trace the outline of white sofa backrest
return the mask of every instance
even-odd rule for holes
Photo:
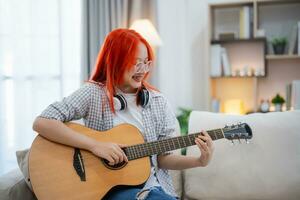
[[[252,128],[253,134],[253,138],[248,145],[244,143],[232,146],[230,141],[223,139],[214,142],[215,150],[213,158],[210,164],[204,168],[197,168],[186,170],[184,176],[185,182],[184,187],[187,197],[198,199],[300,199],[300,130],[300,111],[266,113],[268,114],[256,113],[242,116],[238,115],[229,115],[217,113],[194,111],[191,114],[189,124],[189,133],[199,132],[199,131],[219,128],[223,128],[225,124],[231,124],[239,122],[246,122]],[[188,148],[187,155],[199,156],[199,151],[197,146]]]

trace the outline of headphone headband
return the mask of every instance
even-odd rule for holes
[[[137,96],[139,104],[144,108],[149,104],[150,98],[150,92],[144,87],[142,87],[138,93]],[[121,94],[116,94],[114,97],[114,106],[115,110],[125,110],[127,107],[127,102],[125,97]]]

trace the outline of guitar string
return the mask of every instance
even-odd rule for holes
[[[163,140],[160,140],[152,142],[138,144],[126,147],[127,154],[128,157],[133,158],[130,160],[138,159],[136,158],[146,157],[155,154],[157,154],[189,146],[195,145],[194,141],[197,136],[202,133],[196,133],[184,136],[179,136]],[[220,129],[214,129],[216,130],[211,130],[207,131],[213,140],[223,138],[222,130]],[[96,156],[92,155],[90,156],[85,156],[85,158],[93,158]]]

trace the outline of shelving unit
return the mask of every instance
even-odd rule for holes
[[[233,99],[240,99],[244,104],[245,112],[257,112],[261,99],[270,99],[278,93],[285,98],[286,85],[294,80],[300,80],[300,52],[292,55],[288,53],[288,45],[283,55],[274,55],[270,41],[275,37],[286,37],[289,42],[291,29],[300,21],[300,0],[254,0],[238,2],[215,4],[210,4],[210,17],[209,21],[210,29],[210,53],[212,45],[221,45],[221,47],[226,49],[231,66],[231,70],[241,72],[246,66],[252,70],[260,70],[264,74],[245,76],[247,75],[223,76],[225,75],[210,77],[210,85],[211,99],[218,99],[220,102],[220,111],[224,112],[224,102]],[[246,9],[249,19],[249,29],[240,29],[246,25],[241,19],[245,19],[245,14],[238,11],[242,9]],[[229,33],[235,38],[219,39],[222,32],[224,36]],[[250,34],[242,34],[244,30],[250,31]],[[241,39],[240,35],[244,36]]]
[[[274,55],[270,54],[272,55],[266,55],[266,59],[271,60],[281,60],[296,59],[300,59],[300,55]]]
[[[250,42],[248,43],[255,42],[265,42],[266,40],[266,38],[262,37],[260,38],[251,38],[247,39],[241,38],[243,39],[239,38],[235,39],[219,40],[211,40],[211,44],[222,44],[231,43],[235,43]]]
[[[226,76],[212,77],[209,78],[213,79],[220,79],[221,78],[226,79],[227,77],[227,79],[242,78],[261,78],[266,76],[252,76],[254,75],[249,76],[247,75],[243,76],[237,75],[239,76]]]

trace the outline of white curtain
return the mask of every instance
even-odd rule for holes
[[[14,151],[30,147],[31,143],[35,136],[32,130],[32,123],[36,116],[51,103],[60,99],[75,89],[79,87],[80,81],[80,22],[81,18],[80,11],[80,0],[65,0],[61,1],[57,0],[0,0],[0,114],[0,175],[17,166]]]

